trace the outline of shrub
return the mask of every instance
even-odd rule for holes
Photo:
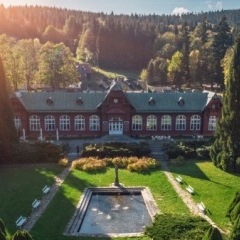
[[[78,160],[77,160],[72,163],[72,168],[88,172],[103,170],[105,169],[107,164],[106,163],[104,160],[92,158],[83,158]]]
[[[211,226],[207,232],[202,239],[203,240],[223,240],[223,238],[219,230],[219,229],[216,228]]]
[[[157,163],[155,159],[149,158],[140,158],[142,159],[137,159],[139,160],[133,163],[130,163],[127,167],[128,170],[134,172],[145,172],[149,170],[157,167],[161,165]]]
[[[240,202],[238,202],[233,209],[230,214],[230,219],[233,224],[237,218],[240,214]]]
[[[230,235],[230,239],[233,240],[239,240],[240,238],[240,215],[238,215],[237,219],[235,221]]]
[[[133,143],[116,142],[112,142],[110,143],[101,143],[95,144],[85,145],[81,153],[82,158],[83,157],[93,157],[104,158],[113,157],[111,158],[118,157],[126,157],[135,156],[140,157],[149,155],[151,151],[149,145],[145,143],[139,143],[141,144]]]
[[[202,147],[200,148],[199,148],[196,150],[197,154],[197,158],[200,159],[209,159],[210,157],[209,152],[210,154],[210,147]]]
[[[227,218],[228,216],[229,218],[232,211],[235,207],[240,201],[240,192],[236,192],[236,193],[231,202],[229,208],[228,206],[228,210],[226,214]]]
[[[174,166],[181,166],[185,164],[185,161],[183,156],[178,156],[177,158],[173,159],[170,160],[170,164],[172,164]]]
[[[14,235],[12,239],[13,240],[33,240],[32,236],[26,231],[24,230],[18,230]]]
[[[59,160],[58,164],[63,167],[67,167],[69,162],[70,161],[66,158],[63,158]]]
[[[165,153],[168,155],[169,159],[173,159],[176,158],[181,155],[182,156],[184,155],[184,151],[183,150],[180,146],[175,144],[176,143],[168,143],[170,144],[165,144],[164,149],[165,147]]]
[[[153,239],[201,239],[202,237],[209,227],[209,225],[207,221],[200,217],[180,215],[174,214],[158,214],[160,215],[156,215],[153,223],[152,226],[147,226],[144,234]]]

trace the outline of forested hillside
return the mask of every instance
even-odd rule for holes
[[[77,74],[73,66],[75,60],[86,62],[102,68],[139,70],[142,79],[147,80],[150,85],[168,85],[172,84],[180,86],[184,84],[189,85],[196,83],[201,84],[206,83],[211,84],[216,83],[223,85],[223,59],[227,50],[232,44],[236,30],[236,26],[239,22],[240,10],[231,10],[193,14],[193,13],[180,16],[170,15],[121,15],[98,13],[94,13],[38,6],[12,7],[5,8],[2,4],[0,10],[0,53],[7,71],[6,75],[10,85],[16,89],[23,81],[27,87],[33,82],[50,84],[53,88],[67,85],[77,80]],[[54,78],[58,78],[60,82],[54,82]],[[68,74],[64,73],[66,69],[70,70]],[[55,72],[50,71],[55,68]]]

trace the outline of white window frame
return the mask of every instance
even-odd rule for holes
[[[179,115],[176,117],[176,121],[175,130],[180,131],[185,131],[186,129],[186,117],[183,115]]]
[[[61,117],[60,115],[59,121],[60,131],[69,131],[71,130],[70,123],[70,117],[66,115],[62,115]]]
[[[164,115],[161,119],[161,130],[164,131],[170,131],[172,127],[172,119],[170,115]]]
[[[76,115],[78,116],[75,116],[74,121],[74,126],[76,131],[84,131],[85,129],[85,120],[84,116],[80,115]]]
[[[215,116],[211,116],[209,117],[208,126],[208,130],[211,131],[215,131],[216,129],[217,117]]]
[[[44,121],[45,131],[54,131],[56,130],[55,117],[51,115],[47,115],[46,117],[45,115]]]
[[[30,131],[40,131],[40,117],[36,115],[33,115],[29,117],[29,125]]]
[[[191,131],[200,130],[201,124],[201,117],[198,115],[193,115],[192,117],[191,115],[190,124],[190,129]]]
[[[135,131],[141,131],[142,129],[142,117],[139,115],[134,115],[132,118],[132,130]]]
[[[89,130],[92,131],[96,131],[100,130],[100,118],[96,115],[92,115],[91,117],[90,115],[89,122]]]
[[[149,115],[147,118],[146,130],[151,131],[156,131],[157,129],[157,117],[154,115]]]
[[[21,117],[17,116],[15,116],[14,119],[14,124],[16,129],[19,130],[20,130],[21,126]]]

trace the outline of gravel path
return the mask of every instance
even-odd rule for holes
[[[32,211],[31,215],[29,216],[27,221],[25,225],[23,227],[24,230],[30,231],[36,222],[45,210],[51,201],[58,190],[58,189],[68,175],[70,171],[70,166],[63,170],[61,174],[55,177],[55,182],[51,187],[50,191],[46,196],[45,194],[41,200],[41,203],[37,210]]]
[[[218,228],[221,233],[226,234],[226,232],[225,232],[221,229],[205,214],[199,209],[196,202],[192,199],[191,194],[181,188],[180,183],[176,181],[172,174],[169,171],[167,167],[166,162],[162,162],[162,169],[163,169],[166,176],[179,196],[181,197],[183,201],[187,206],[192,214],[200,216],[208,221],[213,227]]]

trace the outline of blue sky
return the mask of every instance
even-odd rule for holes
[[[54,6],[64,8],[86,11],[110,13],[112,11],[116,14],[122,14],[120,13],[129,14],[133,13],[142,14],[153,14],[153,13],[161,15],[162,14],[179,14],[187,12],[215,11],[225,9],[240,9],[240,0],[0,0],[0,4],[2,4],[6,7],[10,5],[31,5]]]

